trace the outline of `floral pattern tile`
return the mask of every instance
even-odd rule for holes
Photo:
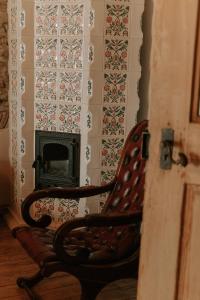
[[[10,103],[11,107],[11,111],[12,125],[13,128],[17,128],[17,101],[13,101]]]
[[[20,14],[20,25],[22,29],[25,28],[26,24],[26,15],[25,10],[22,10]]]
[[[105,42],[105,69],[108,70],[113,70],[125,71],[127,70],[128,62],[128,40],[112,39],[110,40],[106,39]]]
[[[102,153],[101,151],[102,157],[102,166],[105,167],[116,167],[119,160],[124,142],[124,139],[114,138],[106,138],[102,140]]]
[[[125,107],[117,106],[113,106],[109,107],[103,107],[103,132],[102,130],[103,135],[113,135],[117,136],[120,135],[124,135],[125,131],[124,127],[125,111]]]
[[[56,100],[56,89],[57,73],[56,71],[40,70],[36,70],[35,77],[36,84],[35,87],[35,98],[38,100]]]
[[[61,39],[60,42],[60,67],[65,68],[77,69],[81,69],[83,66],[83,60],[82,53],[83,49],[82,48],[83,44],[83,40],[82,38],[78,38],[70,37],[69,38]]]
[[[112,181],[113,180],[116,173],[116,170],[102,170],[101,173],[101,184],[106,184]]]
[[[81,101],[82,87],[82,73],[80,72],[61,72],[60,75],[59,90],[60,88],[60,100],[66,100],[71,102],[76,101]]]
[[[117,103],[117,104],[121,103],[125,103],[126,99],[127,81],[127,74],[113,73],[109,73],[111,74],[104,74],[104,99],[103,97],[104,103]]]
[[[18,85],[17,74],[18,76],[17,71],[18,70],[11,70],[10,75],[11,91],[11,95],[14,97],[18,96],[17,95]]]
[[[83,33],[83,15],[84,5],[74,4],[76,5],[61,5],[61,23],[60,34],[63,35],[82,35]]]
[[[55,199],[53,198],[44,198],[43,200],[39,200],[35,202],[34,209],[34,215],[36,219],[39,219],[42,215],[47,214],[51,216],[53,221],[55,218],[55,212],[54,214],[55,208]]]
[[[17,7],[15,6],[13,7],[11,7],[10,20],[10,27],[11,33],[15,34],[17,29]]]
[[[41,35],[57,35],[58,31],[58,5],[48,4],[46,5],[36,5],[36,19],[35,17],[36,23],[36,34]]]
[[[11,39],[10,44],[10,59],[12,66],[16,66],[17,64],[17,53],[18,55],[17,50],[17,39]]]
[[[36,67],[40,67],[55,68],[57,67],[57,45],[58,41],[57,38],[48,38],[44,37],[46,38],[36,38],[36,48],[35,52],[36,56],[35,61]]]
[[[79,202],[77,200],[69,199],[59,199],[58,208],[58,216],[57,218],[59,223],[62,223],[68,220],[70,220],[76,217],[79,211],[78,208]]]
[[[56,107],[58,107],[54,104],[48,103],[36,103],[35,106],[35,115],[36,129],[40,130],[55,131],[56,131]]]
[[[80,133],[80,118],[81,106],[79,105],[64,104],[60,104],[59,107],[59,131],[71,133]]]
[[[17,133],[16,128],[12,128],[11,144],[12,146],[12,159],[17,159],[18,151],[17,135]]]
[[[123,5],[118,5],[107,5],[106,8],[106,27],[105,31],[106,35],[121,36],[128,36],[128,28],[129,6]]]

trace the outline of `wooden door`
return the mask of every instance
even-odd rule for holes
[[[149,129],[151,134],[150,149],[150,157],[147,167],[146,189],[145,196],[141,254],[139,275],[138,300],[200,300],[200,108],[199,84],[200,76],[200,24],[198,11],[199,7],[199,0],[154,0],[154,9],[152,31],[152,41],[149,96],[150,102],[149,121]],[[172,170],[161,170],[160,165],[160,145],[162,128],[172,128],[175,132],[174,160],[178,158],[178,152],[182,151],[188,156],[189,164],[185,168],[179,165],[173,165]]]

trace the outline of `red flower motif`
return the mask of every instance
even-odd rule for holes
[[[123,51],[121,55],[123,57],[121,58],[126,58],[127,56],[127,52],[125,51]]]
[[[110,51],[106,51],[105,54],[106,57],[110,57],[111,56],[111,52]]]
[[[112,22],[112,18],[113,17],[109,16],[107,18],[107,23],[111,23]]]
[[[108,91],[109,89],[109,85],[105,85],[104,88],[105,91]]]
[[[123,19],[123,23],[126,24],[128,23],[128,18],[126,17],[124,18]]]
[[[65,120],[64,115],[60,115],[59,119],[61,120],[59,121],[64,121]]]
[[[102,155],[105,156],[107,155],[108,151],[107,149],[102,149]]]
[[[124,122],[124,118],[123,117],[119,117],[119,122],[122,123]]]
[[[123,91],[125,90],[125,85],[120,85],[120,90]]]

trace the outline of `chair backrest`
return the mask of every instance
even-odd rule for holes
[[[113,191],[109,195],[102,211],[102,213],[107,214],[111,214],[115,212],[119,213],[132,212],[130,213],[142,211],[144,192],[144,182],[145,176],[144,172],[145,164],[146,160],[142,157],[143,149],[143,133],[147,131],[147,123],[149,123],[145,120],[139,123],[132,129],[127,138],[124,146],[117,170],[115,178],[115,185]]]

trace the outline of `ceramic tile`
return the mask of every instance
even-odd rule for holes
[[[57,38],[48,38],[44,37],[46,38],[36,38],[35,53],[36,57],[35,58],[35,63],[36,67],[43,67],[56,68],[57,66],[57,45],[58,41]]]
[[[79,201],[71,199],[59,199],[58,202],[58,209],[57,214],[58,212],[57,221],[57,222],[62,223],[68,220],[74,219],[77,215],[78,213],[78,209]]]
[[[21,62],[25,61],[26,55],[26,47],[25,43],[21,43],[20,46],[20,58]]]
[[[18,143],[17,136],[17,132],[16,128],[12,128],[11,134],[11,138],[12,152],[11,151],[12,155],[12,159],[15,160],[17,159],[18,153]]]
[[[20,25],[22,29],[25,28],[26,24],[26,14],[25,10],[22,10],[20,14]]]
[[[13,128],[17,128],[17,120],[18,122],[17,115],[17,101],[15,101],[17,100],[13,101],[10,103],[11,107],[11,116],[12,126]]]
[[[122,149],[124,143],[124,139],[120,138],[104,138],[106,139],[102,139],[102,148],[101,152],[102,158],[102,167],[116,167],[120,158]]]
[[[89,105],[89,110],[88,117],[90,117],[86,119],[86,122],[89,123],[87,126],[88,130],[88,137],[100,137],[102,133],[102,128],[101,130],[102,124],[102,106],[100,105],[91,105],[93,104]],[[89,128],[88,125],[90,126]]]
[[[20,150],[21,156],[24,156],[26,152],[26,142],[25,138],[22,138],[20,144]]]
[[[21,125],[22,126],[26,125],[25,124],[25,120],[26,122],[25,117],[25,107],[21,107],[20,115]]]
[[[98,70],[102,71],[103,69],[103,61],[104,45],[104,41],[103,36],[91,36],[90,44],[93,45],[93,58],[91,63],[90,61],[90,70]]]
[[[101,173],[101,183],[102,185],[106,184],[110,182],[114,179],[116,173],[116,169],[113,169],[109,170],[102,170]]]
[[[57,35],[58,31],[58,5],[52,4],[48,3],[50,4],[42,4],[40,5],[36,4],[35,9],[35,15],[36,13],[35,22],[35,30],[37,35]]]
[[[44,199],[36,201],[34,205],[34,217],[38,219],[39,218],[43,215],[46,214],[50,215],[52,218],[53,221],[55,217],[54,215],[55,205],[55,199],[53,198],[44,198]]]
[[[32,105],[31,101],[32,102],[34,98],[34,69],[32,68],[26,68],[28,69],[23,68],[22,80],[24,78],[25,80],[24,82],[22,81],[21,84],[22,91],[21,96],[22,101],[30,102],[30,105]]]
[[[21,169],[20,176],[20,181],[23,186],[25,183],[25,170],[23,169]]]
[[[20,82],[21,94],[25,93],[26,87],[26,77],[25,76],[21,76]]]
[[[64,104],[60,104],[59,106],[58,119],[59,117],[58,123],[58,127],[59,131],[73,133],[80,133],[80,118],[81,106],[79,105]]]
[[[85,158],[87,162],[90,162],[91,160],[91,146],[90,145],[86,145],[85,152]]]
[[[28,194],[27,195],[32,191],[33,191],[33,190],[35,186],[34,177],[34,169],[32,167],[33,161],[29,161],[31,160],[23,162],[22,160],[22,168],[24,171],[25,175],[25,179],[22,190],[22,194],[26,194],[24,192],[25,190],[29,190]]]
[[[93,87],[92,94],[90,97],[89,102],[89,104],[93,105],[94,104],[102,104],[103,91],[104,79],[104,74],[102,71],[98,70],[90,70],[90,79],[91,79],[93,83]],[[87,88],[86,83],[85,81],[85,85],[83,89],[83,93],[87,93]],[[88,95],[84,95],[84,97],[88,98]]]
[[[127,74],[115,73],[105,73],[104,76],[104,95],[103,97],[104,103],[110,103],[108,104],[114,103],[118,104],[127,102],[126,101],[127,95]]]
[[[91,9],[89,19],[89,24],[91,31],[91,35],[96,36],[103,36],[104,34],[104,24],[105,16],[104,18],[105,12],[105,1],[100,1],[92,0],[91,3]]]
[[[104,66],[106,70],[110,70],[114,71],[117,70],[122,71],[126,71],[128,68],[128,40],[115,39],[111,39],[111,40],[106,39],[105,42],[105,59]]]
[[[83,15],[84,5],[82,4],[74,4],[76,5],[68,4],[61,4],[61,19],[60,34],[63,35],[82,35],[83,33]]]
[[[58,107],[54,104],[48,103],[36,103],[35,106],[35,125],[36,129],[40,130],[55,131],[56,131],[56,107]]]
[[[94,80],[90,79],[88,81],[87,93],[89,97],[92,97],[93,95],[93,81]]]
[[[139,37],[142,41],[143,36],[142,29],[142,19],[144,8],[144,2],[140,2],[140,4],[134,4],[133,8],[132,9],[131,20],[130,24],[129,31],[131,37]]]
[[[69,38],[62,38],[60,41],[60,67],[62,68],[81,69],[83,66],[83,39],[81,38],[67,37]]]
[[[15,34],[17,31],[17,7],[15,6],[13,7],[11,7],[10,18],[10,30],[12,34]]]
[[[35,131],[32,129],[26,129],[24,126],[21,133],[24,138],[25,136],[26,142],[26,150],[24,154],[21,158],[21,162],[23,167],[25,168],[25,165],[27,165],[27,172],[25,173],[29,174],[29,171],[33,172],[32,165],[33,162],[35,158],[34,155],[34,151],[35,147],[34,143],[35,137]]]
[[[47,70],[36,70],[35,75],[35,96],[36,100],[56,100],[56,88],[57,76],[57,72],[52,70],[51,71]]]
[[[15,97],[17,96],[18,86],[17,70],[12,70],[10,71],[10,75],[11,91],[11,96]]]
[[[10,61],[11,65],[15,67],[17,66],[18,52],[17,43],[17,39],[11,39],[10,42]]]
[[[129,6],[125,5],[121,5],[117,4],[115,5],[107,4],[106,7],[106,13],[105,30],[105,34],[108,35],[124,37],[128,36],[128,32],[129,12]]]
[[[88,150],[89,156],[89,160],[85,159],[85,161],[87,164],[87,169],[99,169],[101,165],[100,158],[100,141],[99,137],[89,137],[88,140],[87,145],[89,146]],[[86,150],[86,155],[87,153],[87,148]]]
[[[62,71],[60,72],[59,87],[59,96],[60,100],[64,100],[72,102],[77,101],[81,102],[82,92],[82,73],[80,72],[67,72]]]
[[[111,106],[105,107],[104,105],[103,110],[103,123],[102,134],[105,135],[113,135],[115,136],[124,135],[125,131],[124,125],[125,123],[125,107],[123,106]]]
[[[35,7],[35,1],[29,0],[31,1],[24,0],[20,0],[22,8],[25,13],[24,17],[21,21],[25,24],[21,26],[24,28],[22,28],[21,35],[23,36],[28,35],[31,37],[35,36],[34,35],[35,22],[35,18],[36,16],[34,11]],[[24,15],[20,16],[23,17],[23,16]]]
[[[23,72],[25,70],[23,69],[28,69],[32,68],[33,70],[34,66],[34,60],[35,62],[34,52],[34,40],[31,35],[23,35],[22,39],[21,37],[20,52],[20,61]]]

